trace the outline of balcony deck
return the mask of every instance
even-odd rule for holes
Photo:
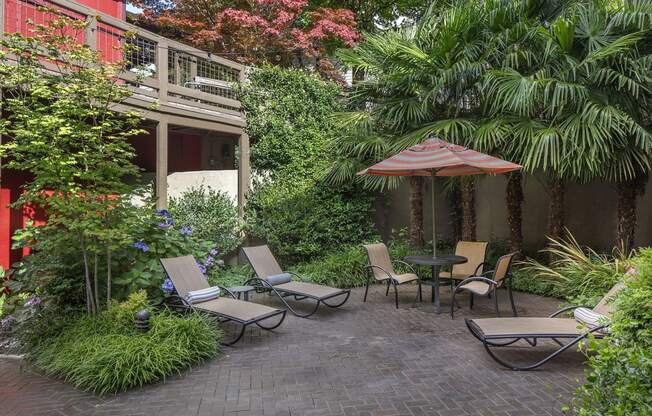
[[[134,66],[120,77],[134,90],[134,95],[125,102],[125,110],[136,108],[142,111],[148,119],[159,121],[164,116],[170,124],[241,135],[245,123],[240,102],[236,100],[232,86],[244,79],[245,67],[239,64],[156,34],[69,0],[0,0],[0,31],[28,33],[28,18],[38,24],[47,15],[38,8],[45,7],[59,10],[68,17],[89,22],[82,40],[92,48],[101,52],[109,62],[123,59],[121,48],[125,43],[135,44],[137,52],[128,57]],[[135,36],[124,36],[128,32]]]

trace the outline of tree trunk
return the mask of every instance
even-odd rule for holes
[[[461,192],[459,184],[459,178],[450,178],[455,181],[447,195],[450,208],[450,213],[449,217],[452,230],[453,241],[458,241],[462,239],[462,216],[463,218],[462,207]]]
[[[465,177],[461,179],[462,214],[462,239],[465,241],[476,241],[476,223],[475,200],[475,180],[471,177]]]
[[[643,194],[648,179],[647,175],[639,175],[633,179],[626,181],[619,182],[617,185],[617,243],[619,247],[623,249],[623,254],[627,254],[635,247],[635,234],[637,222],[637,217],[636,210],[638,197]]]
[[[423,177],[412,176],[410,179],[410,209],[409,228],[410,242],[416,247],[420,248],[424,246],[423,214]]]
[[[564,180],[555,176],[552,180],[550,188],[549,211],[548,232],[548,236],[554,240],[558,240],[564,238],[564,204],[565,184]]]
[[[522,219],[522,203],[524,199],[522,185],[522,176],[521,172],[513,172],[508,175],[508,179],[506,193],[506,203],[508,215],[507,219],[510,230],[510,250],[513,252],[521,252],[523,248]]]
[[[107,242],[106,254],[107,270],[107,287],[106,291],[107,299],[107,308],[111,300],[112,293],[112,253],[110,247]]]

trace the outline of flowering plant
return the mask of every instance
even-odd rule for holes
[[[128,266],[114,281],[124,295],[143,289],[147,290],[151,298],[160,298],[164,293],[168,294],[174,292],[174,286],[167,278],[160,263],[160,259],[187,255],[193,255],[197,261],[200,270],[205,274],[219,267],[224,263],[218,258],[220,253],[213,242],[200,238],[194,234],[191,227],[178,225],[170,212],[166,210],[158,210],[144,214],[133,227],[133,241],[127,251],[125,262]]]

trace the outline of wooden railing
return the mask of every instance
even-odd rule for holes
[[[243,81],[245,66],[153,33],[119,19],[102,13],[70,0],[0,0],[0,5],[5,4],[0,14],[0,26],[4,26],[4,31],[17,31],[25,33],[28,20],[38,23],[46,17],[40,8],[44,7],[58,10],[65,16],[75,19],[84,19],[88,22],[83,41],[92,48],[101,52],[106,60],[114,62],[125,58],[130,62],[129,71],[121,76],[132,88],[135,96],[144,103],[156,101],[162,106],[177,108],[184,114],[192,113],[198,117],[211,120],[217,114],[220,121],[243,126],[240,102],[234,98],[233,84]],[[129,56],[122,56],[125,43],[135,46]]]

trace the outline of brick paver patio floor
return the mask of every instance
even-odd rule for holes
[[[244,340],[232,347],[227,347],[219,357],[159,383],[117,395],[102,398],[76,390],[65,383],[45,377],[16,360],[0,359],[0,415],[146,415],[150,416],[221,415],[384,415],[469,415],[516,416],[561,414],[561,406],[569,400],[583,374],[583,356],[577,352],[567,352],[538,371],[513,372],[500,368],[485,352],[480,342],[470,335],[464,324],[464,316],[491,316],[491,302],[486,299],[477,300],[475,309],[470,313],[466,300],[462,301],[463,309],[452,322],[448,314],[436,315],[430,312],[433,304],[424,302],[412,308],[415,286],[401,286],[400,309],[395,310],[392,296],[385,298],[383,287],[375,286],[366,304],[361,303],[363,290],[355,289],[347,306],[336,310],[325,308],[308,320],[290,316],[280,328],[270,333],[250,328]],[[516,299],[521,315],[545,316],[558,308],[559,300],[518,293]],[[509,347],[504,351],[523,358],[535,354],[524,347]],[[254,300],[274,305],[276,301],[260,294]],[[549,352],[554,346],[548,345],[542,349]],[[448,291],[443,289],[444,299],[448,299]]]

